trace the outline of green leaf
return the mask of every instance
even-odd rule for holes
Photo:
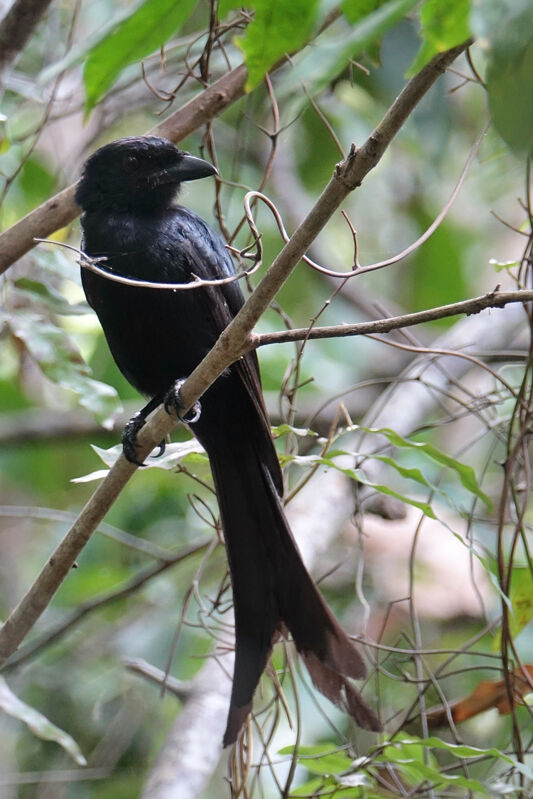
[[[122,70],[128,65],[145,57],[163,46],[166,41],[178,30],[194,9],[197,0],[146,0],[127,18],[119,22],[104,39],[93,47],[85,64],[84,75],[86,94],[86,111],[89,112],[106,93]]]
[[[323,796],[322,790],[324,783],[322,779],[315,777],[296,788],[291,791],[290,797],[306,797],[306,799],[313,796]]]
[[[516,637],[530,622],[533,618],[533,575],[530,566],[519,567],[515,566],[512,570],[512,574],[510,592],[510,598],[512,605],[513,613],[510,619],[511,634]]]
[[[90,369],[84,362],[75,344],[64,330],[52,324],[49,320],[34,312],[23,310],[0,315],[0,321],[3,319],[11,330],[13,335],[22,342],[33,359],[38,365],[45,376],[53,382],[76,393],[79,397],[80,404],[89,409],[103,426],[111,426],[113,417],[120,409],[120,403],[115,389],[90,377]]]
[[[253,4],[255,11],[254,20],[247,28],[244,36],[236,39],[235,43],[243,52],[248,72],[246,90],[249,91],[258,84],[273,65],[285,55],[299,50],[309,38],[315,21],[319,4],[318,0],[293,0],[289,3],[284,0],[256,0]]]
[[[241,0],[220,0],[218,7],[218,14],[220,19],[223,19],[227,15],[229,11],[237,8],[241,8],[254,9],[254,3],[250,2],[246,3]]]
[[[327,31],[315,40],[312,48],[308,48],[296,61],[294,69],[288,74],[284,84],[284,91],[299,92],[304,84],[313,95],[321,90],[346,68],[352,59],[356,58],[374,44],[407,13],[417,4],[418,0],[390,0],[377,10],[366,16],[346,32],[332,39]]]
[[[290,434],[300,437],[317,437],[318,434],[310,428],[297,428],[288,424],[284,423],[276,426],[272,426],[272,434],[276,437],[281,437]]]
[[[416,74],[433,56],[460,44],[470,37],[469,15],[470,11],[470,0],[426,0],[421,11],[421,33],[424,41],[415,59],[409,70],[408,75]]]
[[[72,304],[67,301],[62,293],[56,290],[51,284],[25,278],[20,278],[14,284],[16,293],[28,299],[33,303],[43,303],[51,313],[66,315],[86,315],[88,312],[88,307],[86,303],[80,303]]]
[[[528,780],[533,780],[533,770],[524,764],[519,762],[514,758],[495,748],[483,749],[462,744],[452,744],[435,737],[431,737],[426,739],[419,739],[417,743],[422,743],[425,747],[445,750],[455,757],[460,758],[468,758],[491,757],[502,761],[510,765],[514,769],[525,776]],[[403,739],[402,744],[409,744],[409,739]]]
[[[278,753],[282,755],[292,755],[296,752],[297,756],[301,757],[312,756],[316,756],[326,754],[334,754],[338,753],[339,749],[338,745],[333,742],[324,742],[324,743],[312,745],[299,745],[301,746],[289,745],[278,750]]]
[[[368,15],[384,4],[387,0],[344,0],[341,4],[341,10],[350,23],[354,24],[364,17]]]
[[[403,477],[407,479],[411,479],[433,490],[437,490],[424,476],[418,468],[404,467],[392,458],[382,455],[374,455],[373,458],[390,466],[398,472]]]
[[[305,767],[310,773],[318,775],[337,775],[349,771],[352,767],[353,760],[347,755],[341,752],[326,754],[313,758],[307,757],[299,760],[301,766]]]
[[[299,764],[310,772],[317,775],[335,775],[342,774],[349,771],[353,768],[353,758],[340,749],[333,743],[324,743],[319,745],[307,746],[288,746],[278,751],[281,754],[292,754],[296,753]]]
[[[489,497],[483,492],[478,483],[473,469],[469,466],[453,458],[440,450],[428,442],[417,442],[404,438],[390,428],[373,428],[359,427],[366,432],[384,435],[390,442],[394,446],[401,448],[408,448],[421,453],[436,462],[454,471],[465,488],[484,502],[489,510],[492,510],[492,503]]]
[[[439,520],[429,503],[415,500],[384,485],[372,483],[359,468],[354,470],[342,470],[346,475],[349,471],[353,474],[352,478],[363,484],[374,489],[380,493],[397,499],[420,510],[426,516],[434,520]]]
[[[416,785],[427,780],[436,787],[441,786],[449,786],[477,792],[488,796],[488,790],[480,781],[465,777],[462,773],[455,774],[443,772],[431,750],[436,749],[445,750],[455,758],[460,759],[487,757],[502,760],[531,780],[532,770],[495,748],[489,749],[480,749],[472,746],[452,744],[435,737],[424,739],[415,737],[403,738],[401,733],[392,739],[390,744],[384,748],[376,758],[377,762],[393,763],[412,784]],[[427,763],[424,753],[429,750]]]
[[[524,152],[533,152],[533,42],[533,35],[525,46],[518,50],[519,58],[509,60],[494,54],[487,68],[487,88],[489,93],[490,109],[495,126],[501,136],[512,150],[520,154]],[[533,6],[531,17],[527,24],[533,29]]]
[[[335,462],[334,458],[339,455],[346,455],[350,453],[340,451],[328,452],[328,456],[310,455],[303,456],[295,455],[281,455],[280,459],[282,463],[289,461],[299,464],[312,466],[317,465],[323,465],[335,469],[355,481],[370,487],[383,494],[397,499],[420,510],[429,518],[436,520],[438,519],[430,504],[417,500],[415,500],[384,485],[375,483],[369,480],[361,469],[355,469],[342,466]]]
[[[67,733],[56,726],[39,712],[19,699],[11,690],[4,679],[0,675],[0,708],[9,715],[25,723],[35,735],[43,740],[54,741],[62,747],[79,766],[86,766],[87,762],[75,740]]]
[[[473,0],[472,26],[481,43],[488,51],[486,79],[491,114],[496,128],[509,147],[518,153],[531,152],[533,148],[533,82],[531,78],[533,71],[533,4],[528,0]]]
[[[509,270],[513,269],[518,266],[519,262],[516,260],[511,260],[503,262],[498,260],[494,258],[490,258],[489,262],[494,268],[497,272],[505,270]]]

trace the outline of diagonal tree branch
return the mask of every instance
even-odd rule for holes
[[[20,51],[22,51],[37,25],[50,4],[52,0],[15,0],[0,23],[0,80],[3,73],[14,60]]]
[[[376,166],[384,152],[413,110],[437,79],[466,47],[466,43],[438,55],[409,81],[364,145],[358,150],[353,146],[346,160],[337,165],[333,176],[317,202],[277,257],[251,296],[208,354],[187,380],[181,390],[184,402],[190,407],[226,368],[256,343],[252,329],[312,242],[348,194],[361,184],[368,172]],[[101,521],[137,467],[121,456],[88,502],[73,526],[56,549],[29,590],[7,619],[0,631],[0,666],[14,652],[48,605],[97,525]],[[139,435],[139,459],[143,459],[178,423],[160,408]]]

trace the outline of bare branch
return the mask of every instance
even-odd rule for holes
[[[141,675],[149,681],[155,684],[183,700],[187,699],[191,691],[191,683],[180,680],[164,672],[142,659],[127,660],[124,664],[129,671]]]
[[[433,308],[418,312],[366,322],[325,327],[303,328],[295,328],[290,330],[256,335],[254,339],[254,348],[274,344],[292,342],[304,340],[345,337],[391,332],[393,330],[416,325],[460,314],[474,315],[488,308],[502,308],[510,303],[525,303],[533,301],[533,290],[522,290],[506,292],[494,291],[463,301]]]

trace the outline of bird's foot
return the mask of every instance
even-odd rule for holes
[[[144,462],[140,461],[137,456],[137,437],[140,430],[145,425],[145,418],[140,410],[127,423],[124,428],[122,439],[123,453],[126,459],[130,462],[140,466],[145,466]]]
[[[189,410],[183,402],[181,395],[181,388],[185,382],[183,378],[176,381],[164,397],[163,404],[168,414],[172,409],[181,421],[188,425],[194,424],[199,420],[201,413],[201,405],[199,401],[195,402]]]
[[[125,426],[122,437],[123,453],[126,459],[130,462],[140,466],[145,466],[145,463],[139,460],[137,456],[137,437],[139,432],[144,425],[147,417],[161,402],[161,397],[154,397],[147,405],[133,416]],[[161,441],[158,446],[159,450],[154,457],[159,457],[163,455],[166,447],[165,441]]]

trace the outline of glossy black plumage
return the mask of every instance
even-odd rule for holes
[[[209,455],[222,520],[231,573],[236,618],[236,656],[232,695],[224,745],[234,742],[251,707],[253,695],[276,636],[288,628],[316,686],[335,703],[346,708],[361,726],[374,730],[380,729],[379,721],[346,678],[365,676],[365,666],[358,652],[330,612],[308,574],[296,548],[281,505],[282,480],[262,396],[257,358],[251,352],[229,368],[203,396],[201,417],[191,428]],[[182,180],[201,178],[216,171],[207,163],[181,152],[165,139],[145,137],[119,140],[98,150],[86,163],[75,199],[82,206],[83,250],[92,257],[106,256],[105,269],[130,277],[160,282],[189,282],[193,274],[206,280],[233,274],[233,263],[220,238],[199,216],[173,202]],[[82,269],[82,280],[87,299],[98,315],[112,353],[123,374],[142,394],[162,400],[176,379],[189,375],[245,301],[237,282],[187,291],[157,290],[120,285]]]

